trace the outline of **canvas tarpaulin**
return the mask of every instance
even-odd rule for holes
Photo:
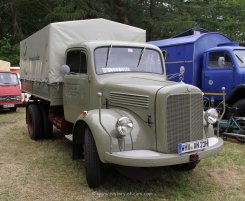
[[[32,35],[20,43],[20,55],[21,79],[51,83],[63,82],[63,77],[60,71],[60,66],[65,63],[65,52],[68,47],[73,44],[89,41],[99,40],[139,42],[146,42],[146,34],[145,30],[119,23],[103,19],[93,19],[89,20],[83,20],[52,23]]]

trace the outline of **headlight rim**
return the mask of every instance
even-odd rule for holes
[[[130,135],[133,129],[133,122],[129,117],[123,116],[124,117],[120,117],[117,121],[115,126],[117,131],[119,135],[119,136],[123,137],[127,135]],[[127,130],[124,130],[125,129]]]
[[[216,123],[218,120],[218,113],[216,109],[214,108],[210,108],[206,111],[205,110],[205,114],[204,117],[207,123],[212,125]]]

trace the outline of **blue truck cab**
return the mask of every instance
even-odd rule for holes
[[[158,41],[152,41],[149,43],[156,45],[161,49],[166,61],[166,67],[168,78],[175,74],[179,73],[181,68],[185,70],[184,76],[180,79],[178,76],[171,80],[176,81],[180,81],[182,80],[186,83],[194,85],[200,88],[208,97],[213,99],[218,104],[222,99],[222,93],[221,88],[226,87],[226,103],[230,106],[235,106],[239,108],[239,115],[245,114],[245,47],[239,46],[238,42],[234,42],[226,36],[220,33],[212,32],[206,32],[193,35],[177,37]]]

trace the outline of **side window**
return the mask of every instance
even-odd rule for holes
[[[210,52],[209,55],[208,67],[211,68],[223,68],[232,67],[232,64],[230,56],[227,53],[223,52]]]
[[[86,55],[82,52],[79,50],[72,50],[74,51],[70,51],[67,53],[66,64],[70,67],[70,71],[76,73],[81,73],[86,74],[87,72],[87,68]]]

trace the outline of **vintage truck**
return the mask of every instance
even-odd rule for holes
[[[212,124],[217,120],[217,113],[215,109],[211,109],[203,113],[202,98],[202,90],[190,85],[166,81],[165,66],[161,51],[156,46],[145,43],[146,35],[144,30],[104,19],[94,19],[55,23],[50,24],[20,43],[20,58],[22,89],[31,94],[30,101],[26,108],[26,120],[30,138],[34,140],[52,136],[53,125],[62,131],[73,142],[73,159],[85,158],[86,177],[89,187],[98,187],[103,182],[103,170],[104,164],[113,164],[132,167],[155,167],[175,165],[179,165],[188,170],[193,169],[199,161],[216,153],[222,148],[223,143],[222,139],[214,136]]]
[[[18,106],[22,105],[21,96],[20,83],[17,75],[15,72],[11,72],[11,69],[10,64],[11,63],[0,60],[0,109],[8,109],[15,112]]]
[[[181,80],[189,84],[199,87],[212,102],[217,106],[223,100],[221,88],[225,86],[226,92],[226,96],[225,100],[227,105],[230,107],[238,107],[237,115],[241,116],[245,116],[245,47],[239,46],[239,43],[233,41],[225,35],[217,32],[209,32],[203,29],[191,29],[172,38],[150,42],[150,44],[154,44],[160,48],[165,56],[166,62],[166,70],[167,74],[171,79],[171,75],[178,73],[181,67],[185,69],[184,77],[181,77]],[[172,81],[180,81],[177,75]]]

